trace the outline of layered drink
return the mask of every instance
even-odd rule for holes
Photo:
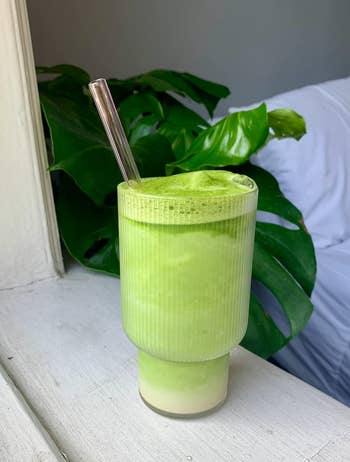
[[[241,341],[247,329],[257,198],[257,188],[251,178],[223,170],[208,170],[142,180],[141,184],[133,189],[123,182],[118,187],[119,237],[120,247],[122,320],[125,332],[138,349],[139,389],[143,400],[159,412],[177,415],[190,415],[205,412],[221,404],[226,397],[228,377],[229,351]]]

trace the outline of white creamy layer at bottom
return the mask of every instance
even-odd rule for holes
[[[205,412],[218,406],[225,400],[227,393],[227,377],[223,377],[223,381],[217,381],[214,388],[213,386],[209,393],[207,389],[202,394],[200,388],[192,392],[185,392],[178,390],[165,390],[158,387],[153,387],[152,385],[141,379],[139,382],[139,390],[142,397],[147,403],[161,412],[183,415],[191,415]]]

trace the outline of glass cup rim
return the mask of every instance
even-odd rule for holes
[[[257,207],[258,188],[255,181],[245,175],[238,174],[239,178],[249,183],[251,189],[237,193],[229,194],[195,195],[181,196],[155,195],[140,193],[135,189],[124,183],[118,184],[118,215],[140,222],[156,224],[192,224],[207,223],[231,219],[246,213],[255,212]]]
[[[236,178],[243,178],[245,182],[240,183],[248,186],[246,183],[250,183],[249,184],[250,189],[245,191],[230,193],[220,194],[205,194],[183,195],[185,196],[177,195],[173,195],[151,194],[145,193],[138,191],[138,186],[131,187],[125,182],[119,183],[117,189],[122,191],[127,194],[133,195],[135,197],[139,197],[144,199],[157,200],[167,200],[183,202],[190,201],[212,200],[215,201],[220,198],[225,199],[229,199],[231,200],[237,197],[237,200],[243,196],[253,194],[258,192],[258,187],[255,181],[247,175],[233,172]],[[163,177],[149,177],[141,179],[141,181],[148,181]]]

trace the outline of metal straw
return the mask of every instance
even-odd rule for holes
[[[129,186],[133,186],[133,182],[140,183],[140,175],[129,145],[115,106],[106,80],[101,78],[93,81],[89,83],[89,88],[106,132],[123,177]]]

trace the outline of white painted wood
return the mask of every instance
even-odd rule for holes
[[[6,288],[28,283],[52,276],[63,271],[63,267],[49,174],[47,170],[47,159],[41,119],[31,41],[25,0],[0,0],[0,29],[1,33],[0,48],[0,212],[0,246],[1,250],[0,269],[0,288]]]
[[[64,458],[50,437],[26,403],[24,399],[6,373],[5,369],[0,364],[0,458],[1,462],[66,462]]]
[[[63,279],[42,282],[0,293],[0,357],[56,442],[67,454],[72,462],[171,462],[175,461],[212,462],[274,462],[280,461],[347,462],[350,458],[350,409],[290,375],[246,351],[239,349],[232,355],[230,392],[225,405],[214,414],[193,420],[174,420],[154,414],[140,400],[137,389],[136,352],[122,331],[119,306],[119,280],[73,267]]]

